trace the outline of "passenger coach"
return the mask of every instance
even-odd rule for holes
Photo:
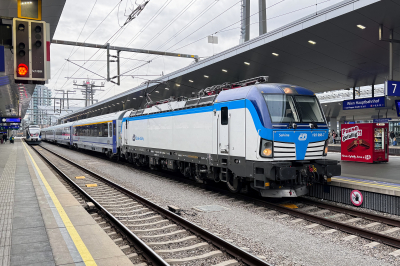
[[[119,156],[120,138],[117,130],[120,128],[122,118],[126,111],[120,111],[120,112],[108,114],[96,117],[80,120],[71,124],[71,134],[73,135],[71,145],[77,148],[91,150],[104,153],[109,157]]]

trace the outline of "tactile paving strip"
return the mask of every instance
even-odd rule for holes
[[[12,147],[8,147],[4,149],[0,153],[0,158],[7,162],[4,164],[0,163],[0,171],[2,171],[0,177],[0,265],[6,266],[10,265],[11,242],[11,238],[13,215],[14,194],[15,184],[15,176],[17,157],[17,145]],[[4,147],[0,147],[1,150]]]

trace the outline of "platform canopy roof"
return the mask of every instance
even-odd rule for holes
[[[388,78],[389,62],[389,43],[378,39],[379,25],[383,25],[383,37],[388,38],[390,29],[394,29],[394,38],[400,38],[400,0],[346,0],[337,4],[262,35],[247,42],[164,76],[157,81],[168,82],[157,87],[158,93],[153,92],[150,97],[154,100],[166,99],[172,96],[189,96],[200,89],[214,85],[242,80],[258,76],[269,76],[269,82],[285,83],[299,85],[318,92],[350,88],[360,86],[383,83]],[[153,83],[148,86],[144,84],[69,115],[63,118],[74,120],[129,108],[140,108],[146,102],[139,96],[152,91],[157,83]],[[394,44],[394,79],[400,80],[400,68],[399,64],[400,44]]]

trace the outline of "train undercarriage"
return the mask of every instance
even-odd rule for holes
[[[148,167],[153,170],[161,170],[173,172],[178,172],[187,178],[192,179],[199,183],[215,182],[216,183],[226,183],[227,189],[233,193],[246,192],[250,189],[256,190],[264,197],[295,197],[307,194],[309,186],[315,183],[330,183],[332,176],[340,175],[341,167],[337,161],[324,159],[309,161],[258,162],[247,162],[247,175],[240,175],[228,165],[223,166],[223,167],[172,159],[165,158],[158,156],[150,156],[145,154],[125,152],[120,156],[134,165],[140,167]]]

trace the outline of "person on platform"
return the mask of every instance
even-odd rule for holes
[[[336,144],[336,142],[335,142],[337,134],[336,133],[333,129],[332,132],[333,144]]]
[[[10,144],[14,144],[14,137],[13,134],[10,138]]]
[[[3,137],[3,142],[6,143],[7,139],[7,134],[3,134],[2,139]]]
[[[389,135],[392,142],[393,144],[393,140],[395,137],[395,135],[393,131],[391,131]]]
[[[393,143],[392,144],[393,146],[397,146],[397,141],[395,136],[393,139]]]

